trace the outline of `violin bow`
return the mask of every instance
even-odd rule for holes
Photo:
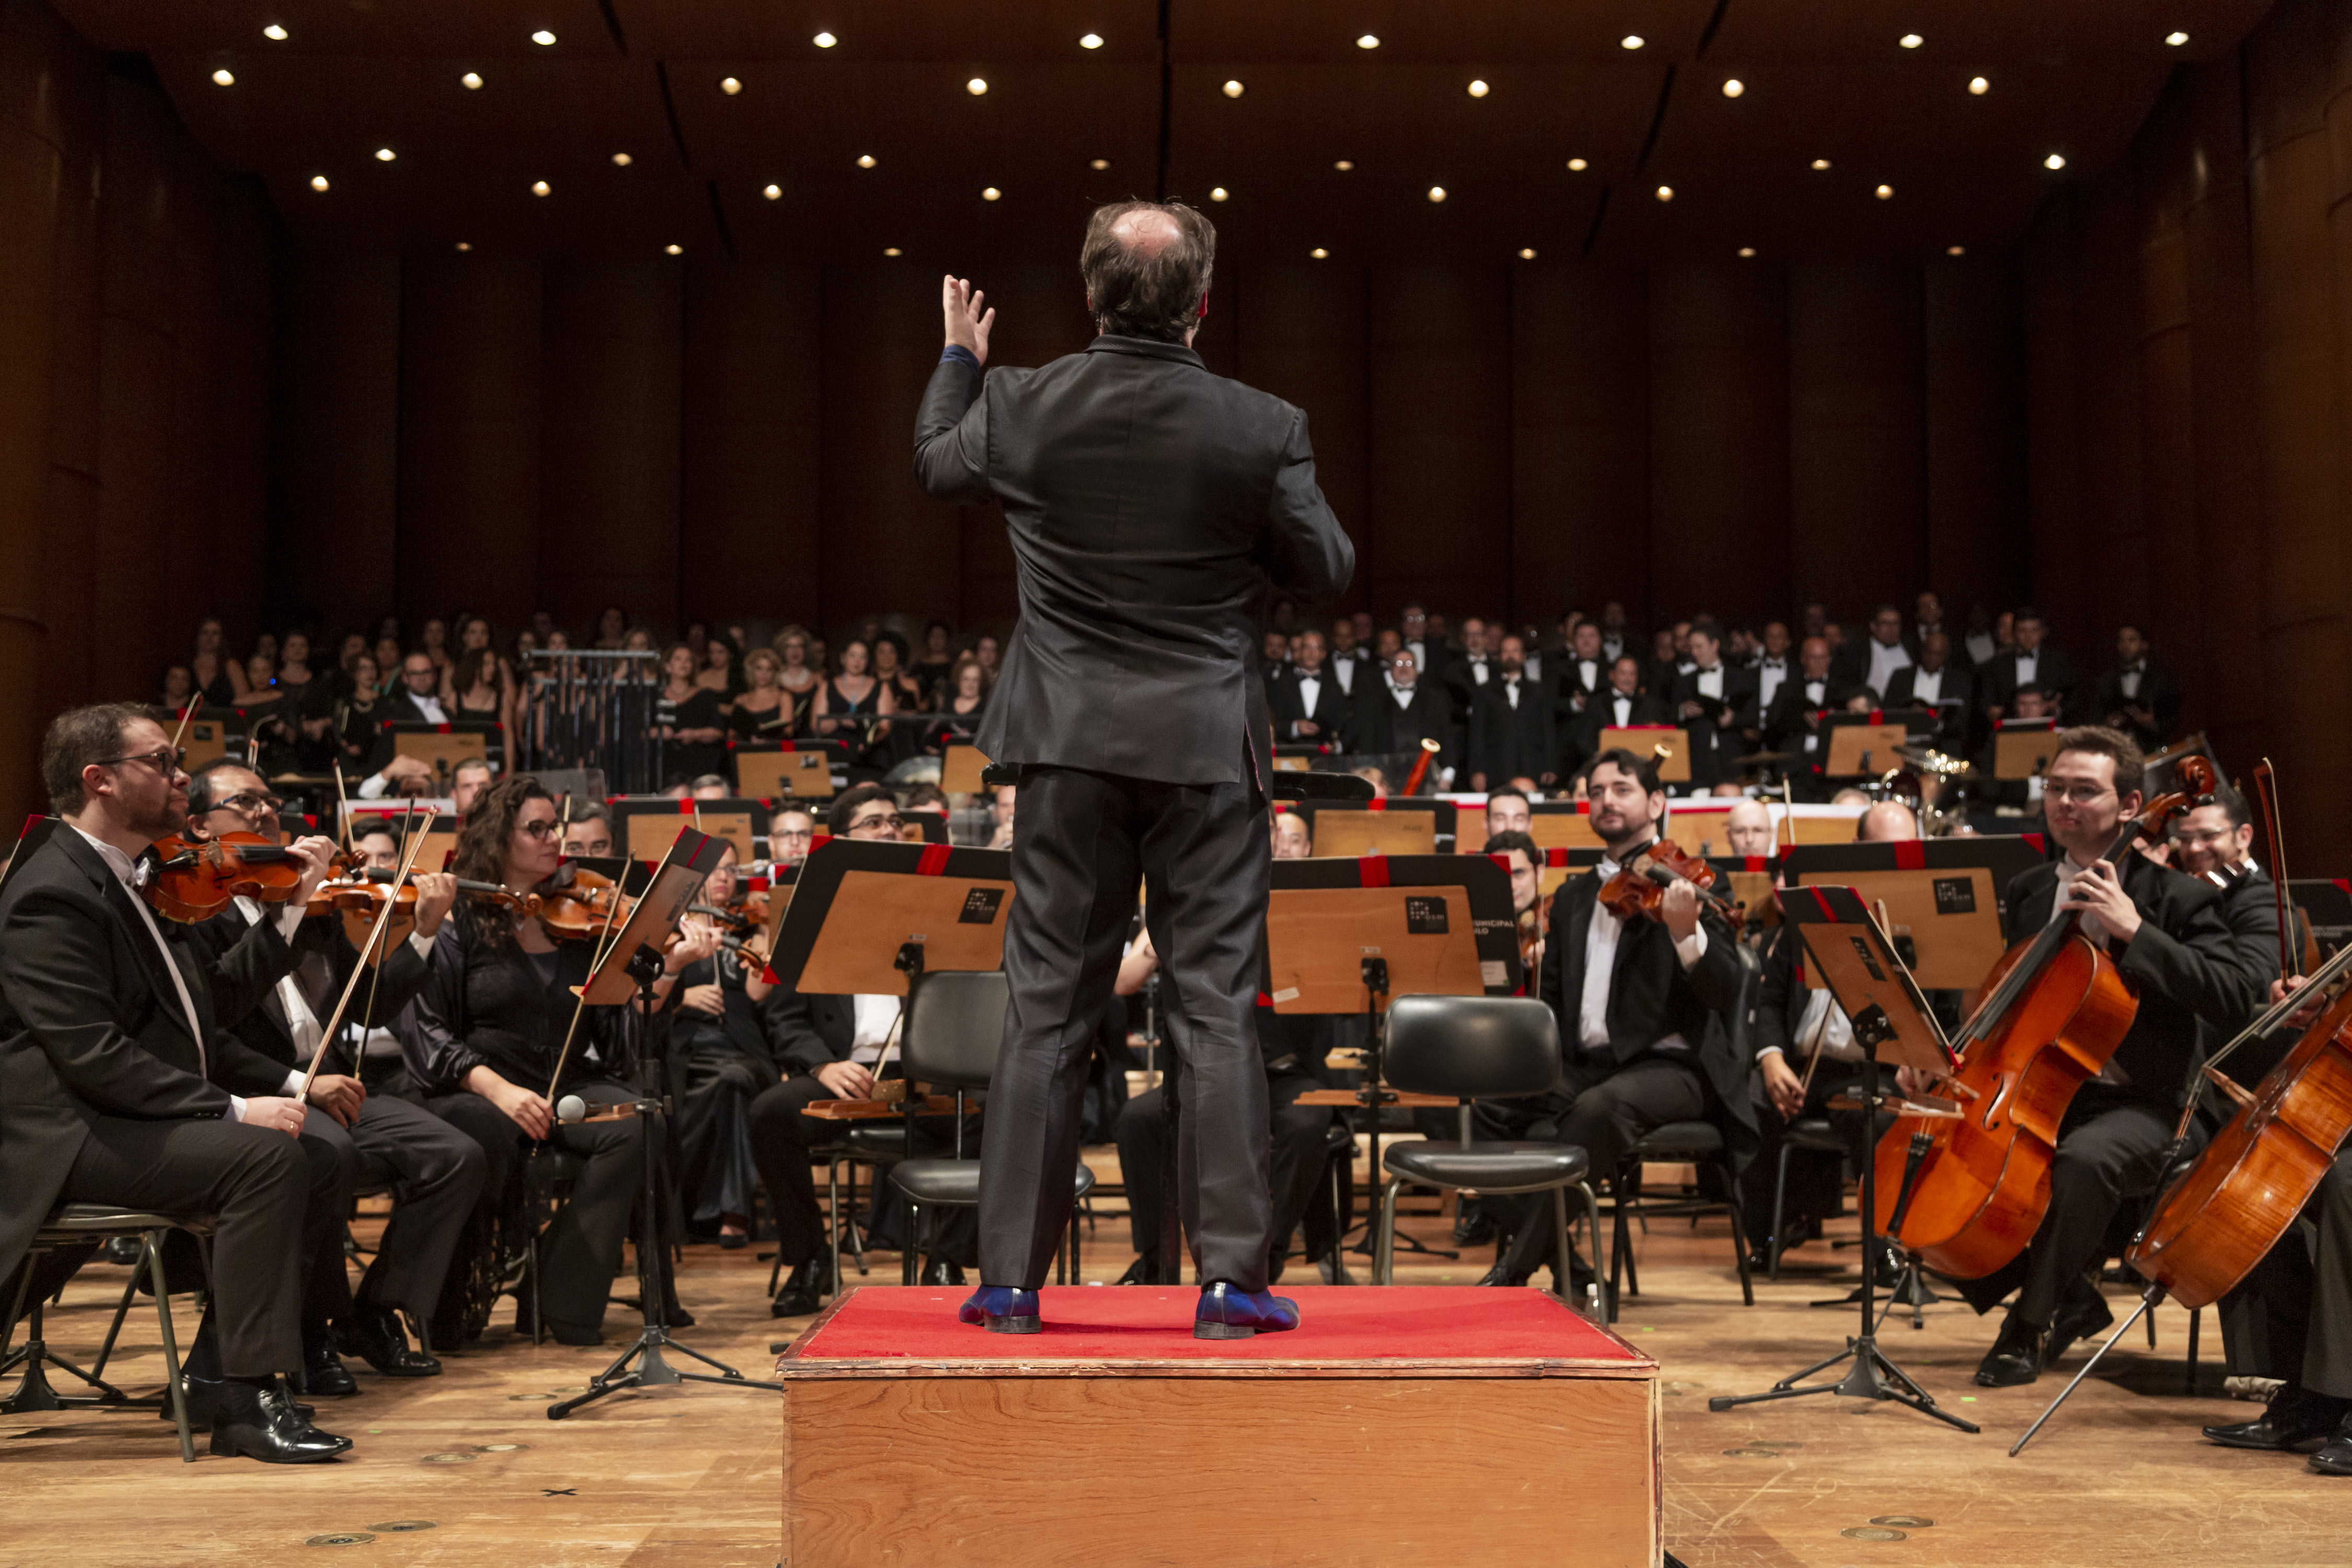
[[[334,763],[333,770],[338,796],[339,815],[341,831],[341,836],[346,852],[351,851],[352,845],[352,826],[344,777],[338,758]]]
[[[622,881],[616,879],[612,885],[612,898],[589,971],[592,979],[603,965],[617,931],[619,909],[622,901]],[[585,984],[575,989],[575,1011],[570,1022],[544,1098],[552,1103],[585,1004]]]
[[[394,896],[387,897],[361,950],[360,962],[346,984],[331,1019],[324,1027],[295,1099],[298,1102],[306,1102],[331,1044],[341,1027],[362,973],[367,971],[367,952],[377,945],[389,928],[391,915],[396,907],[399,883],[395,881],[392,890]],[[425,834],[419,833],[410,844],[399,869],[404,881],[425,845]],[[427,828],[432,819],[428,815]]]
[[[2283,976],[2294,977],[2299,975],[2299,965],[2292,931],[2292,913],[2288,900],[2286,861],[2275,788],[2274,769],[2266,756],[2258,763],[2252,772],[2267,832],[2278,927],[2278,940]]]
[[[415,805],[412,796],[404,817],[400,839],[411,865],[416,853],[420,855],[426,835],[423,833],[415,834],[412,849],[411,827],[414,822]],[[373,966],[366,1016],[373,1016],[380,985],[381,961]],[[399,889],[407,880],[407,868],[404,864],[401,874],[391,885],[391,894],[387,903],[387,910],[396,900]],[[369,967],[366,950],[362,949],[361,954],[362,967]],[[432,822],[428,819],[426,826],[428,833]],[[373,942],[373,931],[370,939]]]

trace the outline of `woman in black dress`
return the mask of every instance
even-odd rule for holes
[[[935,742],[929,749],[937,753],[944,744],[971,744],[978,730],[987,700],[986,671],[975,656],[967,654],[957,661],[947,686],[948,696],[940,707],[940,720],[929,728]]]
[[[877,759],[887,757],[890,727],[887,716],[897,711],[892,690],[872,674],[870,647],[862,639],[853,638],[843,645],[840,654],[841,673],[819,688],[814,710],[814,729],[819,737],[840,740],[849,747],[853,764],[877,765]]]
[[[443,922],[427,984],[402,1024],[404,1053],[431,1110],[480,1142],[491,1163],[483,1202],[493,1215],[516,1203],[527,1150],[547,1142],[586,1162],[563,1207],[539,1239],[539,1297],[546,1328],[562,1344],[599,1344],[607,1300],[643,1181],[642,1152],[650,1131],[645,1116],[562,1125],[553,1120],[556,1101],[572,1093],[593,1104],[634,1100],[635,1017],[627,1007],[579,1007],[572,991],[591,974],[593,944],[553,942],[535,918],[469,903]],[[461,830],[454,867],[460,878],[496,882],[520,892],[541,889],[561,863],[557,805],[534,778],[510,774],[482,794]],[[669,956],[674,971],[707,952],[682,941]],[[519,1293],[518,1332],[531,1332],[528,1293]]]
[[[957,660],[951,647],[951,631],[945,622],[934,619],[925,628],[922,652],[911,664],[912,671],[920,682],[926,696],[926,707],[935,708],[943,703],[951,688],[953,667]]]
[[[337,759],[347,780],[355,783],[371,773],[370,761],[376,752],[383,717],[380,698],[381,676],[375,657],[363,651],[350,662],[351,692],[333,705],[331,729]]]
[[[719,946],[679,973],[667,990],[666,1003],[671,1007],[671,1058],[682,1069],[685,1092],[680,1119],[680,1194],[688,1221],[718,1226],[720,1247],[737,1249],[747,1244],[757,1174],[750,1142],[748,1105],[759,1093],[781,1081],[782,1057],[766,1001],[774,989],[763,980],[763,962]],[[722,909],[733,901],[738,883],[737,851],[729,844],[705,885],[699,902]]]
[[[660,773],[662,784],[690,781],[704,774],[723,773],[727,771],[726,726],[720,694],[697,682],[697,664],[692,649],[683,642],[671,645],[662,662],[667,678],[654,704],[652,736],[661,743]]]

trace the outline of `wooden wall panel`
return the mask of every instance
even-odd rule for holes
[[[1950,624],[1963,627],[1975,605],[1990,614],[2019,600],[2029,574],[2023,458],[2022,307],[2015,268],[2009,261],[1941,258],[1923,268],[1927,495],[1924,584],[1939,592]]]
[[[278,565],[272,607],[283,618],[322,629],[361,628],[391,607],[397,555],[401,442],[402,268],[394,256],[300,253],[287,258],[278,312],[271,558]],[[410,435],[425,437],[437,411],[417,409],[427,426]]]
[[[1375,272],[1372,295],[1370,436],[1371,569],[1368,587],[1376,612],[1416,596],[1461,616],[1501,615],[1508,606],[1511,552],[1509,281],[1503,268],[1396,265]]]
[[[1580,266],[1525,268],[1513,274],[1512,412],[1512,608],[1514,619],[1552,630],[1572,607],[1593,616],[1611,599],[1622,601],[1634,619],[1646,622],[1649,606],[1650,448],[1648,301],[1646,279],[1639,270]]]
[[[105,82],[98,57],[53,23],[47,47],[46,104],[64,169],[54,235],[47,477],[39,539],[44,640],[40,688],[43,718],[98,696],[93,671],[97,557],[89,543],[99,537],[100,516],[100,329],[99,247]],[[8,13],[19,22],[37,14],[20,5]]]
[[[1417,590],[1406,585],[1382,600],[1372,587],[1381,566],[1371,529],[1370,319],[1368,279],[1361,269],[1335,262],[1261,263],[1212,296],[1212,320],[1230,315],[1237,340],[1228,374],[1293,403],[1306,413],[1319,485],[1357,549],[1357,574],[1339,608],[1368,607],[1387,619]]]
[[[1864,621],[1882,599],[1905,607],[1924,579],[1926,551],[1922,285],[1917,268],[1897,265],[1846,265],[1814,262],[1795,264],[1789,272],[1790,491],[1789,580],[1850,626]]]
[[[1790,605],[1788,335],[1784,281],[1776,268],[1732,262],[1654,268],[1650,281],[1652,520],[1648,542],[1652,601],[1661,613],[1706,610],[1725,618],[1761,620],[1787,613]]]
[[[411,637],[426,618],[446,617],[464,602],[512,626],[511,616],[537,608],[532,585],[541,567],[540,552],[542,299],[540,265],[528,258],[453,255],[408,260],[402,268],[399,374],[397,595],[378,592],[375,603],[397,609]],[[489,587],[497,597],[527,601],[495,608]],[[578,636],[592,621],[572,622]]]
[[[2144,533],[2137,552],[2147,598],[2135,621],[2158,643],[2162,660],[2177,667],[2187,651],[2192,669],[2202,656],[2201,641],[2185,648],[2179,629],[2198,622],[2199,524],[2195,477],[2195,337],[2192,325],[2190,257],[2185,216],[2195,190],[2190,153],[2192,129],[2181,93],[2168,92],[2143,132],[2131,163],[2138,189],[2140,446],[2143,469]],[[2127,610],[2116,619],[2135,618]]]
[[[698,261],[688,267],[686,282],[679,574],[682,614],[712,620],[808,621],[819,612],[818,476],[821,468],[818,274],[814,268]]]

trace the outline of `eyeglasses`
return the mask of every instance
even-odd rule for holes
[[[226,797],[214,804],[211,809],[234,811],[245,816],[277,815],[287,803],[277,795],[247,791]]]
[[[558,824],[552,819],[539,819],[517,824],[518,830],[531,837],[543,840],[555,837],[559,830]]]
[[[184,748],[167,748],[146,753],[132,754],[102,760],[95,765],[115,766],[131,763],[143,763],[160,773],[169,774],[176,771],[184,761],[185,752]]]
[[[2070,786],[2045,784],[2045,797],[2062,799],[2075,805],[2091,805],[2113,793],[2110,786],[2089,784],[2082,784]]]

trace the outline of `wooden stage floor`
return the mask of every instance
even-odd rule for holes
[[[1741,1307],[1723,1222],[1661,1221],[1638,1245],[1644,1294],[1626,1303],[1619,1329],[1664,1364],[1665,1542],[1689,1567],[2197,1563],[2202,1568],[2340,1568],[2352,1562],[2352,1484],[2312,1475],[2298,1458],[2224,1452],[2198,1438],[2199,1423],[2249,1418],[2254,1407],[2219,1395],[2218,1338],[2208,1315],[2202,1398],[2181,1393],[2187,1314],[2165,1309],[2155,1358],[2138,1330],[2020,1459],[2005,1451],[2058,1384],[1982,1392],[1969,1379],[1992,1328],[1955,1302],[1929,1308],[1924,1330],[1890,1325],[1888,1351],[1947,1405],[1986,1427],[1972,1437],[1893,1405],[1823,1397],[1710,1415],[1708,1395],[1756,1390],[1841,1346],[1853,1317],[1804,1303],[1847,1289],[1852,1254],[1812,1243],[1750,1309]],[[0,1416],[0,1568],[352,1562],[493,1568],[629,1564],[635,1568],[767,1568],[778,1557],[779,1411],[772,1393],[698,1385],[612,1397],[560,1424],[543,1410],[618,1352],[510,1342],[504,1304],[488,1335],[436,1380],[387,1382],[354,1361],[363,1394],[322,1406],[324,1424],[358,1440],[352,1457],[336,1465],[289,1469],[206,1458],[184,1468],[165,1424],[144,1413]],[[798,1323],[771,1320],[754,1251],[689,1247],[680,1293],[698,1321],[680,1340],[761,1378]],[[48,1320],[51,1344],[86,1365],[94,1353],[124,1271],[92,1267]],[[152,1310],[129,1321],[119,1382],[149,1392],[162,1377]],[[1115,1279],[1130,1260],[1124,1217],[1107,1203],[1086,1260],[1088,1281]],[[1492,1256],[1483,1249],[1455,1263],[1402,1255],[1400,1282],[1468,1283]],[[1139,1488],[1166,1485],[1168,1455],[1097,1458],[1131,1467]],[[1924,1521],[1895,1541],[1847,1534],[1898,1515]],[[1430,1215],[1406,1228],[1443,1246],[1449,1222]],[[310,1547],[310,1537],[373,1531],[372,1542]],[[896,1282],[896,1258],[872,1254],[873,1281]],[[1463,1531],[1478,1530],[1478,1499],[1460,1498]],[[1400,1447],[1396,1484],[1413,1485],[1413,1457]],[[618,1336],[635,1321],[616,1305],[607,1329]],[[1573,1484],[1563,1486],[1563,1523],[1573,1529]],[[1116,1160],[1106,1148],[1088,1154],[1111,1177]],[[426,1531],[384,1531],[398,1521],[431,1521]]]

